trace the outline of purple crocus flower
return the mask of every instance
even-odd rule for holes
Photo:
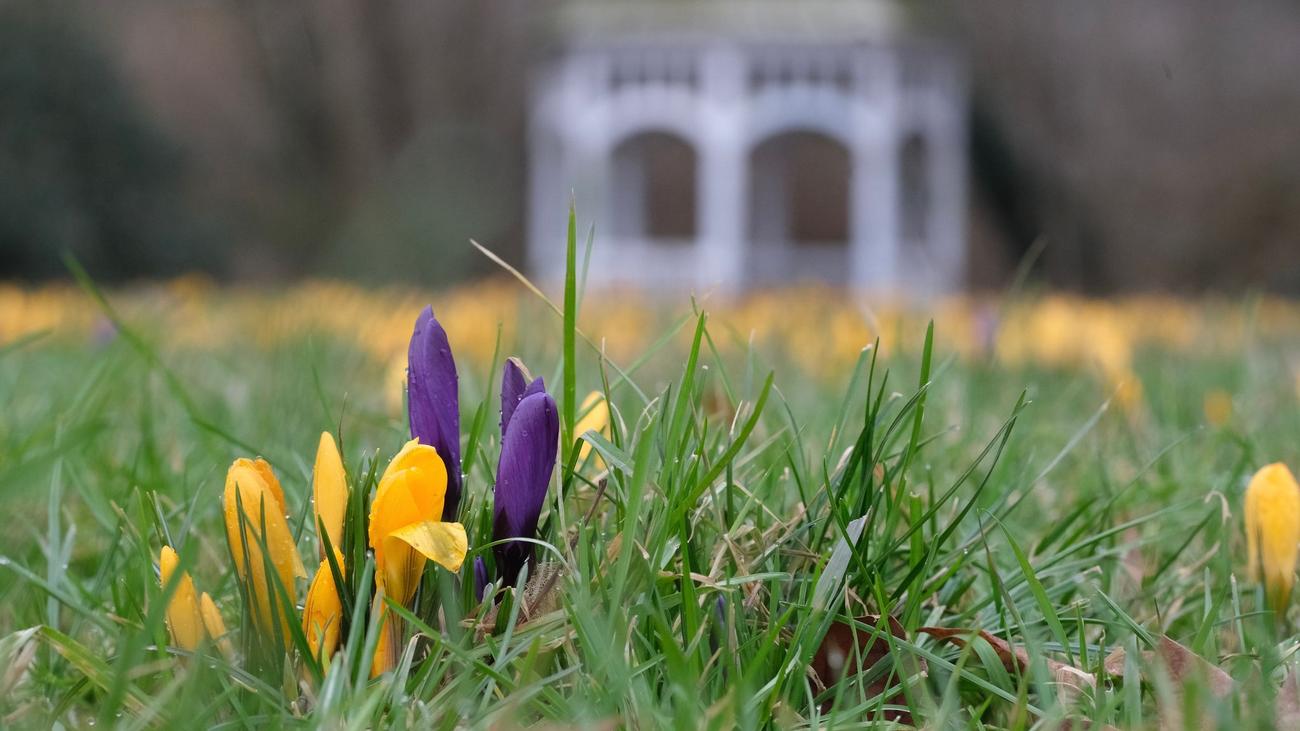
[[[488,572],[486,565],[482,557],[481,556],[474,558],[473,567],[474,589],[476,599],[481,601],[488,583],[489,583]]]
[[[501,414],[500,427],[503,438],[506,432],[506,428],[515,410],[522,399],[532,394],[545,392],[545,386],[542,377],[530,381],[528,371],[517,358],[512,357],[507,359],[503,371],[503,377],[501,389]]]
[[[542,379],[536,379],[520,390],[524,375],[517,365],[508,362],[503,383],[503,438],[494,495],[493,539],[498,541],[515,538],[533,538],[555,464],[559,433],[558,410],[552,397],[545,392]],[[505,584],[516,585],[521,569],[534,556],[534,544],[514,541],[494,546],[495,568]]]
[[[422,444],[433,446],[445,462],[448,480],[442,520],[456,521],[462,490],[459,433],[458,381],[455,364],[445,331],[435,318],[431,307],[426,306],[417,319],[408,349],[408,404],[411,435]]]

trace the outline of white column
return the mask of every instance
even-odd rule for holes
[[[584,222],[589,227],[597,202],[591,189],[591,158],[595,153],[586,145],[591,135],[590,128],[575,124],[572,109],[589,109],[596,103],[590,92],[593,87],[591,61],[588,54],[573,51],[546,74],[534,99],[529,130],[530,161],[529,182],[528,261],[531,274],[544,286],[562,286],[564,280],[567,215],[569,203],[576,201],[580,218],[579,237],[585,236]]]
[[[959,80],[953,79],[935,89],[933,102],[927,110],[933,117],[926,126],[931,147],[930,166],[927,175],[932,195],[931,218],[927,225],[932,237],[928,243],[938,265],[935,289],[940,292],[961,289],[966,283],[966,189],[967,184],[965,124],[963,114],[965,101],[963,88]],[[955,69],[950,69],[949,74],[956,76]]]
[[[702,286],[715,286],[726,293],[742,289],[744,276],[747,168],[747,156],[745,126],[745,61],[740,49],[727,46],[715,46],[703,53],[700,72],[701,126],[697,188],[699,221],[697,247],[698,272],[682,273]]]
[[[898,199],[899,163],[897,145],[897,119],[900,89],[897,58],[891,48],[876,48],[867,51],[855,66],[859,79],[856,89],[860,97],[854,102],[855,136],[851,148],[853,154],[850,283],[853,287],[879,291],[893,289],[898,283],[899,234],[898,229]]]
[[[573,57],[573,72],[565,106],[555,114],[566,138],[565,160],[562,167],[566,188],[561,192],[565,197],[565,225],[560,228],[558,266],[563,274],[565,236],[570,195],[576,207],[576,238],[578,266],[582,266],[583,249],[594,226],[595,238],[588,274],[588,285],[597,288],[611,284],[611,277],[630,276],[613,264],[620,259],[621,242],[613,233],[607,198],[611,185],[612,159],[612,129],[611,106],[607,85],[612,59],[607,52],[588,50]]]

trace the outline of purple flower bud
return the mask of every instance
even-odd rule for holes
[[[527,386],[527,377],[524,372],[522,364],[515,358],[511,357],[504,364],[500,395],[501,399],[500,430],[503,436],[509,420],[519,402],[523,397],[523,393]]]
[[[476,599],[482,601],[486,587],[489,581],[486,565],[482,557],[475,557],[473,564],[474,590]]]
[[[431,307],[426,307],[417,318],[408,351],[408,404],[411,435],[422,444],[433,446],[444,461],[447,470],[448,480],[442,520],[456,521],[462,491],[459,434],[458,380],[453,356],[444,330],[435,318]]]
[[[501,390],[501,419],[500,423],[501,433],[504,437],[509,421],[520,401],[527,396],[545,391],[545,386],[542,378],[538,378],[528,382],[528,375],[527,371],[518,359],[512,357],[507,359],[503,371],[503,376]]]
[[[503,435],[494,496],[494,540],[517,538],[534,538],[556,459],[559,431],[558,411],[554,400],[540,388],[540,378],[527,388],[537,387],[539,391],[523,397],[512,412]],[[509,542],[494,547],[497,571],[506,584],[515,585],[522,567],[534,556],[533,543]]]

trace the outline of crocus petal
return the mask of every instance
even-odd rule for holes
[[[328,560],[322,560],[309,589],[303,611],[303,628],[308,644],[317,660],[326,665],[338,645],[342,615],[342,605]],[[342,555],[336,552],[336,561],[342,569]]]
[[[192,652],[200,645],[205,637],[204,626],[194,585],[190,576],[183,572],[177,580],[177,585],[166,608],[166,621],[174,646]],[[161,585],[165,588],[172,579],[179,562],[178,556],[170,546],[163,546],[160,553],[160,564]]]
[[[544,380],[542,377],[538,377],[529,383],[523,394],[523,398],[536,394],[546,392]]]
[[[415,325],[408,349],[408,404],[411,435],[421,443],[434,447],[446,462],[448,478],[443,520],[454,520],[457,515],[461,493],[458,382],[454,359],[445,332],[434,316],[431,307],[426,307],[420,314]]]
[[[446,461],[434,447],[420,443],[418,440],[412,439],[405,443],[402,448],[392,459],[381,476],[379,485],[382,487],[384,480],[391,475],[406,469],[415,468],[421,469],[431,474],[440,473],[449,477]],[[435,485],[429,486],[435,490],[429,493],[441,503],[445,497],[447,480],[443,479],[440,486]]]
[[[503,438],[494,497],[494,540],[534,537],[556,458],[559,428],[557,408],[553,399],[544,392],[525,397],[514,412]],[[524,562],[532,556],[532,545],[523,543],[508,543],[494,547],[497,570],[506,583],[513,585]]]
[[[408,525],[392,533],[387,540],[391,554],[394,543],[403,543],[425,558],[435,562],[452,572],[458,572],[462,566],[468,547],[466,531],[461,523],[427,521]]]
[[[269,463],[264,458],[258,458],[251,460],[246,460],[251,468],[260,476],[278,506],[278,513],[287,517],[288,513],[287,504],[283,490]]]
[[[224,656],[228,658],[233,658],[233,647],[229,637],[227,637],[227,629],[217,606],[208,593],[204,592],[200,594],[200,612],[204,627],[209,637],[213,639]]]
[[[528,377],[523,365],[517,358],[512,357],[507,359],[503,368],[503,374],[501,388],[501,406],[500,429],[503,435],[512,414],[523,396],[528,383]]]
[[[578,411],[580,416],[574,430],[574,435],[580,437],[590,431],[607,435],[610,416],[608,404],[603,395],[600,391],[591,391],[583,401]],[[590,453],[592,448],[590,443],[584,440],[580,446],[579,461],[585,460]]]
[[[437,520],[442,513],[448,475],[442,460],[433,448],[410,440],[392,460],[381,478],[371,508],[368,533],[370,546],[376,553],[376,566],[382,565],[385,538],[395,530],[406,525],[427,520]]]
[[[527,396],[545,391],[544,381],[541,377],[531,380],[527,370],[517,358],[512,357],[507,360],[503,370],[503,377],[501,391],[501,414],[500,429],[502,436],[506,431],[510,420],[520,401]]]
[[[237,459],[228,471],[224,497],[224,510],[228,543],[239,577],[251,593],[255,607],[254,618],[260,630],[269,636],[274,632],[273,617],[279,616],[284,637],[288,637],[288,618],[280,602],[272,596],[261,548],[262,541],[266,543],[275,572],[292,602],[296,596],[294,578],[306,575],[289,527],[262,469],[253,460]],[[265,518],[266,536],[261,535],[263,514]],[[237,508],[242,504],[243,510],[242,521]]]
[[[342,531],[348,498],[348,490],[342,461],[334,439],[330,433],[322,432],[320,439],[313,472],[313,504],[317,521],[324,525],[330,544],[337,549],[341,548]],[[324,542],[321,546],[322,558],[324,554]]]
[[[1273,463],[1259,470],[1250,481],[1245,494],[1245,520],[1251,573],[1264,584],[1271,605],[1275,611],[1283,612],[1289,600],[1295,576],[1297,543],[1300,539],[1300,486],[1288,468],[1283,463]]]

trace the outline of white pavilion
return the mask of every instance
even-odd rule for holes
[[[563,29],[564,52],[538,73],[531,106],[528,256],[532,272],[546,282],[563,276],[565,219],[571,198],[577,202],[581,238],[594,225],[595,239],[587,279],[592,286],[736,291],[805,280],[874,291],[933,294],[960,288],[964,277],[966,98],[963,71],[946,45],[909,35],[896,5],[888,2],[655,2],[570,5]]]

